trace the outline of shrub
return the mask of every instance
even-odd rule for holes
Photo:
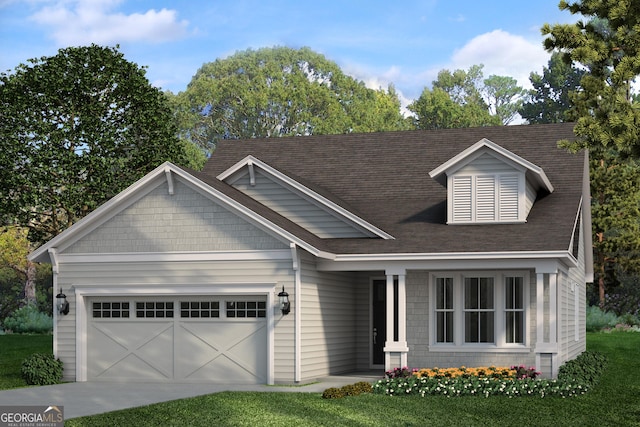
[[[58,384],[62,378],[63,370],[63,364],[59,359],[55,359],[52,354],[40,353],[34,353],[23,361],[21,368],[21,374],[23,379],[30,385],[43,385]]]
[[[515,373],[515,378],[518,379],[528,379],[526,378],[534,379],[538,377],[541,373],[537,371],[535,367],[527,367],[523,365],[513,366],[511,368]]]
[[[414,374],[415,370],[411,370],[407,367],[398,368],[400,367],[385,372],[385,378],[404,378],[412,376]]]
[[[613,328],[618,322],[618,318],[615,313],[610,312],[606,312],[602,310],[597,306],[589,306],[586,310],[586,330],[589,332],[597,332],[603,329],[608,328]]]
[[[52,331],[53,327],[53,322],[52,317],[39,311],[35,305],[28,304],[16,310],[3,321],[3,328],[7,331],[11,331],[15,333],[48,333]]]
[[[324,391],[322,395],[322,398],[326,399],[341,398],[345,397],[345,395],[344,391],[340,388],[333,387],[325,390]]]
[[[619,318],[620,323],[631,326],[640,326],[640,317],[637,316],[630,313],[624,313],[626,314],[622,314]]]
[[[373,388],[371,383],[363,381],[354,384],[354,386],[359,394],[373,393],[372,392]]]
[[[340,388],[328,388],[323,392],[322,397],[326,399],[338,398],[342,398],[348,396],[357,396],[361,394],[368,393],[372,393],[373,389],[373,385],[367,382],[362,381],[357,383],[353,384],[346,385]]]
[[[605,356],[597,352],[585,351],[575,359],[568,361],[559,367],[558,380],[565,381],[575,381],[591,385],[595,384],[606,368],[607,360]]]

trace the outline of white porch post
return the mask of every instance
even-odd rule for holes
[[[557,377],[559,367],[558,364],[558,303],[557,305],[558,297],[558,274],[556,273],[549,274],[549,339],[551,346],[555,348],[555,351],[553,352],[551,357],[552,361],[552,377]]]
[[[558,372],[558,297],[558,274],[557,269],[543,271],[541,270],[536,270],[536,325],[537,333],[535,350],[536,358],[536,367],[542,370],[543,356],[544,354],[550,362],[550,370],[545,373],[555,378]],[[545,278],[548,278],[548,307],[545,311]],[[548,338],[545,340],[545,318],[548,326]]]
[[[390,370],[399,367],[407,366],[407,360],[408,348],[406,340],[406,272],[403,270],[399,271],[387,271],[386,276],[386,339],[384,351],[385,353],[385,370]],[[397,297],[397,302],[395,299],[394,284],[396,275],[398,280]],[[397,340],[395,334],[395,320],[397,317]],[[397,304],[397,313],[394,311]]]
[[[401,361],[401,366],[407,366],[407,357],[408,351],[406,339],[406,275],[401,273],[398,277],[398,343],[397,341],[398,346],[403,348],[400,355]]]
[[[394,339],[394,276],[387,273],[386,278],[386,336],[384,352],[385,352],[385,371],[392,369],[391,364],[391,356],[388,349],[392,346]]]
[[[536,367],[540,368],[541,364],[541,355],[538,349],[541,347],[544,341],[544,273],[537,273],[536,276]]]

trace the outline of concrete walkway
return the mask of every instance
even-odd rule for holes
[[[183,384],[83,382],[5,390],[0,390],[0,406],[36,405],[43,406],[63,406],[65,419],[97,414],[173,400],[226,391],[294,392],[320,393],[330,387],[339,387],[361,381],[373,382],[382,377],[382,373],[376,374],[368,373],[334,376],[327,377],[311,384],[295,386],[239,385],[213,384]]]

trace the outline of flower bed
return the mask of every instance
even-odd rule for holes
[[[533,367],[527,367],[523,365],[518,366],[504,367],[498,367],[492,366],[488,367],[468,368],[464,366],[457,368],[437,368],[411,369],[407,367],[399,368],[385,372],[385,378],[389,379],[398,378],[407,378],[413,376],[420,378],[433,378],[437,379],[458,378],[482,378],[505,379],[524,379],[528,378],[533,379],[537,378],[541,374]]]
[[[386,372],[385,378],[373,384],[373,393],[394,396],[410,395],[427,396],[431,395],[458,396],[483,396],[504,395],[510,397],[531,396],[544,397],[549,396],[570,397],[584,394],[596,383],[599,376],[604,369],[606,361],[603,356],[596,353],[585,352],[576,359],[568,362],[560,369],[558,379],[553,380],[536,378],[541,374],[534,369],[523,366],[468,368],[464,367],[443,369],[439,368],[419,369],[399,368]],[[595,374],[591,376],[584,375],[584,371]]]

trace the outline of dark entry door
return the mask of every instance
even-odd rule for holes
[[[372,349],[372,363],[375,365],[384,365],[385,361],[384,353],[384,349],[386,338],[386,280],[374,280],[372,284],[372,338],[373,342]]]

